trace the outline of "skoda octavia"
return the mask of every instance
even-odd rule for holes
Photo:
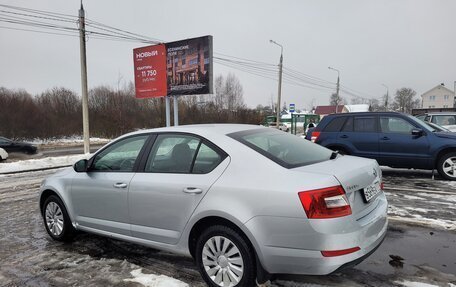
[[[367,257],[381,244],[387,230],[387,201],[382,190],[382,174],[375,160],[342,155],[295,136],[273,129],[247,125],[215,124],[173,127],[139,131],[122,136],[101,149],[89,159],[79,161],[71,168],[59,172],[43,181],[39,203],[47,232],[54,240],[68,240],[78,231],[90,232],[193,257],[203,278],[209,286],[253,286],[255,281],[264,281],[275,273],[324,275],[357,263]]]

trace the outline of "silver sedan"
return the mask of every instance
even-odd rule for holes
[[[70,240],[77,230],[111,237],[193,257],[203,278],[209,286],[253,286],[255,281],[264,282],[273,273],[324,275],[360,262],[375,250],[384,239],[387,228],[387,202],[382,189],[382,174],[375,160],[340,155],[303,139],[277,130],[247,125],[216,124],[173,127],[139,131],[122,136],[101,149],[89,159],[77,162],[74,167],[62,171],[42,181],[39,205],[47,232],[54,240]]]

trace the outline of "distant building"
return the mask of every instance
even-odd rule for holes
[[[329,114],[331,114],[336,113],[336,106],[317,106],[314,113],[321,116],[321,118]],[[338,105],[337,108],[337,113],[343,113],[342,112],[344,108],[344,105]]]
[[[453,108],[455,103],[455,95],[453,91],[445,87],[443,83],[439,85],[426,92],[421,95],[422,101],[422,109],[428,109]]]

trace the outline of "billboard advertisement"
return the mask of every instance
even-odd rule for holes
[[[167,56],[167,79],[168,95],[208,94],[212,92],[212,36],[206,36],[204,37],[196,38],[173,42],[166,44]]]
[[[160,97],[168,95],[181,95],[204,94],[212,93],[212,77],[213,73],[212,50],[212,36],[206,36],[195,38],[151,46],[134,49],[135,79],[136,98]]]
[[[167,71],[166,70],[166,48],[164,44],[150,46],[134,49],[133,53],[135,72],[135,82],[136,98],[147,98],[160,97],[166,95],[167,91],[166,78]]]

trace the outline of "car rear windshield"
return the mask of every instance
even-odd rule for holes
[[[330,159],[332,152],[331,150],[310,142],[297,136],[277,130],[262,128],[260,129],[248,130],[229,134],[230,137],[242,143],[268,158],[286,168],[293,168],[312,164],[328,160]]]

